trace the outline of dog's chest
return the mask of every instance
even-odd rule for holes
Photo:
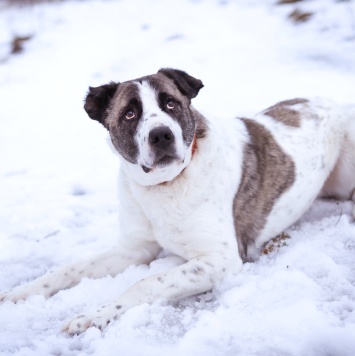
[[[148,188],[144,187],[137,187],[133,192],[135,198],[152,226],[154,238],[163,248],[186,259],[194,257],[207,249],[214,249],[221,237],[230,236],[231,240],[235,240],[233,229],[232,214],[232,202],[233,194],[229,194],[232,190],[226,190],[226,186],[235,186],[235,179],[233,183],[230,174],[224,174],[222,169],[217,175],[215,169],[209,178],[204,174],[204,179],[197,180],[181,178],[181,182]],[[218,184],[213,184],[216,178]]]
[[[170,186],[159,186],[148,188],[135,189],[134,194],[140,206],[151,225],[153,230],[155,240],[164,248],[183,257],[187,257],[189,253],[186,247],[194,234],[195,227],[193,223],[196,219],[196,215],[200,214],[198,208],[204,199],[204,194],[201,194],[198,187],[192,193],[188,184],[186,185],[173,184],[166,183]]]

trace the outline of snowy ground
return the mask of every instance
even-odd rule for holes
[[[117,200],[115,182],[119,162],[106,143],[106,132],[100,125],[88,119],[82,108],[82,101],[88,85],[98,85],[113,80],[121,81],[156,72],[161,67],[178,67],[203,80],[205,87],[193,103],[200,111],[218,116],[252,115],[279,100],[300,96],[326,96],[342,102],[355,102],[355,2],[316,0],[276,6],[276,0],[205,1],[201,0],[123,0],[119,1],[84,1],[43,4],[28,8],[6,7],[0,3],[0,291],[33,279],[50,269],[109,248],[114,244],[117,232]],[[144,305],[133,308],[102,332],[92,328],[81,336],[69,337],[59,332],[64,320],[109,300],[141,278],[170,268],[177,262],[161,259],[148,266],[133,266],[115,278],[107,277],[100,280],[85,279],[76,287],[59,293],[48,300],[38,295],[16,305],[9,302],[0,305],[0,355],[7,355],[264,355],[355,355],[355,226],[350,220],[350,203],[316,202],[309,213],[287,232],[292,238],[279,250],[261,257],[256,263],[246,264],[239,277],[227,279],[209,294],[186,299],[173,305]],[[10,55],[10,42],[16,36],[31,36],[22,54]],[[296,8],[314,13],[308,22],[294,25],[287,17]]]

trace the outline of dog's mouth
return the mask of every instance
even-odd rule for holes
[[[160,168],[165,167],[169,165],[174,161],[178,159],[176,156],[168,155],[164,155],[158,159],[156,159],[153,165],[149,167],[145,165],[141,165],[142,169],[145,173],[148,173],[157,167]]]
[[[145,173],[149,173],[151,170],[151,168],[146,167],[148,166],[143,165],[141,166],[142,168]]]

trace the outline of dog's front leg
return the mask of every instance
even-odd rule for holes
[[[28,298],[29,296],[38,294],[49,297],[61,290],[76,286],[84,277],[93,278],[100,278],[109,275],[114,276],[121,272],[130,265],[135,264],[137,265],[151,262],[155,257],[159,250],[158,245],[152,242],[144,244],[140,244],[139,249],[134,246],[129,247],[122,245],[116,247],[109,251],[88,259],[74,263],[47,273],[39,278],[24,285],[21,285],[1,294],[0,292],[0,302],[8,300],[15,302]]]
[[[184,264],[174,268],[167,272],[156,275],[139,281],[111,303],[100,307],[96,310],[80,316],[66,324],[63,330],[71,334],[78,334],[93,326],[101,330],[108,325],[111,321],[119,318],[125,311],[134,306],[145,303],[151,303],[157,300],[171,301],[208,291],[228,272],[239,272],[242,265],[241,259],[237,255],[230,256],[220,253],[221,254],[199,256],[191,260]]]

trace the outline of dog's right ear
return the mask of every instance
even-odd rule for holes
[[[89,87],[89,91],[86,97],[85,101],[84,108],[88,115],[91,119],[99,121],[100,123],[104,125],[104,120],[106,116],[106,112],[110,102],[114,95],[120,83],[110,82],[111,83],[96,87]]]

